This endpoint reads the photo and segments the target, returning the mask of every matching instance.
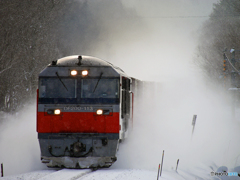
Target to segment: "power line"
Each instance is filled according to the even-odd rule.
[[[147,18],[151,19],[149,18],[156,19],[164,19],[179,18],[208,18],[211,16],[150,16],[148,17],[141,17],[139,18],[144,18],[149,19]]]
[[[225,18],[234,17],[238,17],[239,19],[240,15],[236,15],[220,16],[214,16],[206,15],[200,16],[200,15],[198,16],[190,15],[188,16],[148,16],[142,17],[144,16],[139,16],[140,18],[147,19],[182,19],[186,18],[184,19],[189,18]]]

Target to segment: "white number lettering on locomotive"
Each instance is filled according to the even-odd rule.
[[[69,106],[65,106],[64,109],[66,111],[92,111],[93,109],[93,107],[83,107]]]

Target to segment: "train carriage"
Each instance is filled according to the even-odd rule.
[[[114,66],[110,63],[94,57],[74,55],[62,58],[49,64],[39,75],[39,84],[37,102],[37,128],[38,136],[41,152],[41,160],[49,167],[84,168],[109,167],[116,161],[116,154],[120,142],[126,138],[132,125],[133,102],[132,83],[133,79],[129,77],[119,68]]]

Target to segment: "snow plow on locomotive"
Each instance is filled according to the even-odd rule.
[[[133,102],[132,81],[137,81],[129,77],[119,68],[103,60],[94,57],[77,55],[62,58],[49,64],[39,75],[39,83],[37,103],[37,128],[38,136],[41,152],[41,160],[49,167],[84,168],[109,167],[117,160],[116,153],[120,142],[126,138],[132,125]]]

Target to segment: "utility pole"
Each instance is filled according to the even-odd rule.
[[[226,73],[227,69],[227,63],[226,65],[227,61],[227,58],[225,53],[224,51],[223,57],[224,55],[223,66],[223,70],[224,82],[224,86],[226,89],[226,79],[227,71]]]
[[[225,53],[227,49],[227,47],[224,51],[224,65],[223,71],[224,69],[224,77],[226,73],[226,65],[225,63],[228,62],[230,63],[228,64],[231,65],[231,73],[230,71],[230,65],[229,67],[229,74],[231,74],[231,87],[227,90],[230,90],[231,94],[232,102],[232,118],[234,121],[235,117],[235,109],[237,96],[239,92],[240,88],[237,86],[239,86],[239,82],[236,79],[237,74],[240,75],[240,71],[235,67],[236,65],[236,61],[235,52],[236,52],[235,48],[232,48],[230,51],[230,52],[232,55],[232,57],[230,61]]]
[[[231,55],[232,53],[231,63],[233,67],[232,66],[231,75],[231,86],[233,89],[237,88],[236,77],[237,72],[236,72],[234,68],[236,63],[235,54],[235,48],[232,48],[230,51]],[[234,121],[235,117],[235,101],[236,103],[235,97],[236,93],[234,89],[232,92],[232,118]]]
[[[236,87],[236,82],[235,81],[236,77],[236,73],[234,69],[232,67],[231,76],[231,83],[232,87]],[[235,50],[233,47],[230,51],[231,54],[232,52],[232,57],[231,62],[234,67],[235,67],[236,62],[235,57]]]

